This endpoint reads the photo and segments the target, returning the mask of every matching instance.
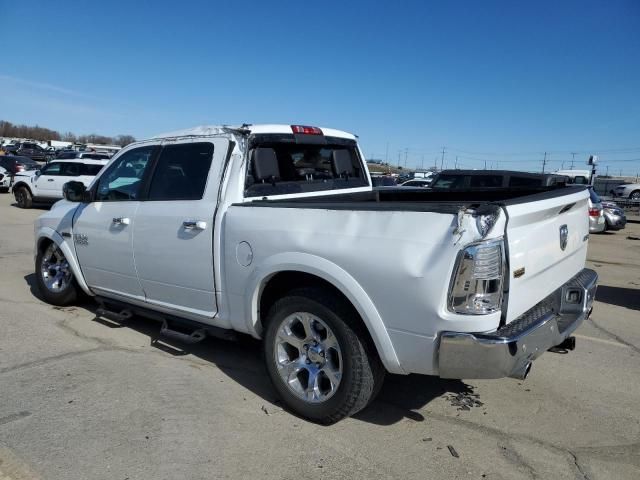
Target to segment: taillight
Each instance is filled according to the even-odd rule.
[[[448,303],[449,310],[455,313],[466,314],[487,314],[500,310],[502,299],[502,288],[505,268],[503,240],[493,240],[468,246],[459,254],[450,284]]]
[[[25,169],[24,165],[18,164],[17,164],[15,168],[16,169],[16,173],[25,171]]]
[[[291,125],[291,128],[294,134],[298,134],[319,135],[323,135],[323,133],[321,129],[317,127],[306,126],[298,125]]]
[[[599,209],[595,208],[589,208],[589,216],[593,217],[597,217],[600,216],[601,211]]]

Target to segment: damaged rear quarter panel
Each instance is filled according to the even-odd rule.
[[[481,318],[452,314],[445,309],[450,277],[457,255],[462,246],[479,238],[474,219],[468,214],[459,216],[435,212],[334,210],[315,208],[263,208],[259,206],[231,206],[225,217],[224,273],[226,292],[235,321],[234,328],[258,335],[260,331],[257,315],[257,304],[261,283],[276,271],[299,270],[316,274],[340,288],[356,307],[367,325],[387,368],[394,373],[436,373],[435,358],[438,332],[445,330],[468,331],[485,331],[497,327],[499,315],[486,315]],[[253,251],[253,262],[247,267],[241,266],[236,259],[236,246],[241,242],[249,243]],[[501,236],[505,228],[502,217],[487,237]],[[250,323],[240,325],[242,319],[250,319]]]

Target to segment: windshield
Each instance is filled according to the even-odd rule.
[[[249,152],[249,163],[245,186],[245,196],[250,197],[310,192],[351,188],[368,186],[368,182],[357,150],[354,143],[350,145],[336,144],[305,144],[273,142],[255,143]]]

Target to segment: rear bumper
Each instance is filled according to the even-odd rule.
[[[614,215],[605,215],[607,229],[616,230],[624,229],[626,225],[626,216]]]
[[[606,228],[606,221],[603,215],[598,217],[589,217],[589,233],[598,233],[603,232]]]
[[[548,297],[517,319],[493,332],[477,333],[443,332],[440,337],[438,357],[440,378],[499,378],[519,375],[528,369],[530,363],[550,348],[561,344],[590,314],[596,290],[598,277],[595,271],[588,269],[583,270]]]

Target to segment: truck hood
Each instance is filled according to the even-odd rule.
[[[84,204],[72,202],[62,199],[54,204],[49,211],[45,212],[35,220],[34,227],[36,232],[42,228],[49,228],[55,231],[60,235],[64,232],[71,232],[72,228],[73,218],[78,208]]]
[[[35,177],[37,173],[40,170],[28,170],[20,172],[19,172],[14,175],[14,177],[16,180],[21,178],[26,179],[28,179],[32,177]]]

